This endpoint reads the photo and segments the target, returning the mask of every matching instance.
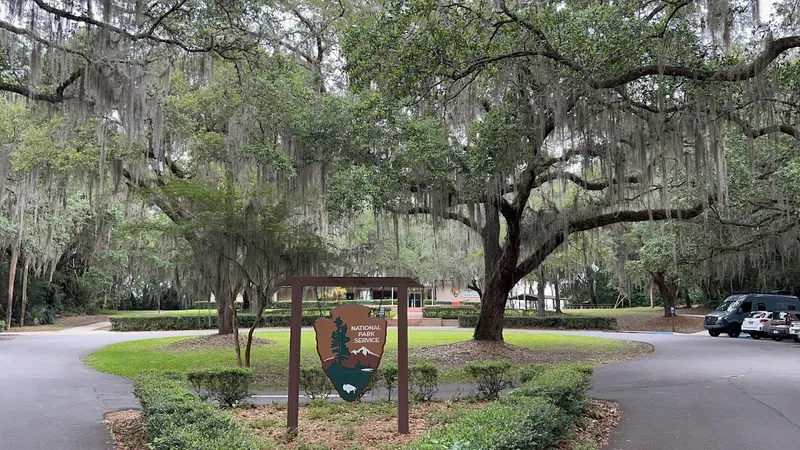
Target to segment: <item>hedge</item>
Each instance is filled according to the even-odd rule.
[[[557,447],[571,436],[574,423],[579,422],[580,415],[586,411],[592,366],[565,366],[537,372],[523,387],[515,390],[499,401],[459,419],[453,423],[430,431],[408,447],[413,450],[445,450],[458,449],[481,450],[511,450],[526,449],[543,450]]]
[[[462,316],[473,315],[478,315],[480,311],[477,307],[467,306],[441,307],[442,306],[427,306],[422,308],[422,318],[429,318],[456,319]]]
[[[537,317],[521,316],[512,316],[505,316],[503,324],[505,328],[516,329],[540,328],[555,329],[576,329],[615,330],[617,325],[616,318],[608,317],[584,317],[562,316]],[[459,323],[459,327],[474,328],[478,322],[478,315],[463,315],[458,317]]]
[[[545,371],[535,376],[520,388],[512,392],[508,397],[539,397],[546,398],[568,414],[573,416],[577,416],[585,412],[589,402],[588,391],[590,385],[591,373],[587,373],[577,367],[560,367]]]
[[[520,396],[511,401],[492,404],[460,419],[453,423],[433,430],[427,433],[419,440],[408,447],[413,450],[448,450],[452,449],[487,450],[516,450],[520,449],[543,450],[555,447],[571,434],[571,418],[563,411],[546,399]]]
[[[217,316],[174,316],[166,315],[132,316],[111,316],[109,319],[112,325],[112,331],[159,331],[180,330],[217,329]],[[290,327],[291,319],[290,314],[266,314],[262,316],[260,327]],[[237,314],[238,324],[240,328],[247,328],[252,326],[256,316],[251,314]],[[302,326],[312,326],[318,315],[302,315]]]
[[[149,448],[156,450],[248,450],[255,448],[244,428],[232,420],[231,416],[219,410],[210,404],[198,399],[184,388],[185,380],[179,375],[168,375],[156,372],[144,372],[134,380],[134,393],[142,405],[143,422],[152,441]]]

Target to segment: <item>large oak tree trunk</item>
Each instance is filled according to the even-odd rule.
[[[234,314],[231,308],[234,305],[229,301],[229,297],[222,291],[220,295],[216,295],[218,312],[217,310],[218,334],[223,335],[232,334],[234,331],[233,318]]]
[[[507,220],[507,235],[502,248],[499,242],[500,228],[499,208],[495,205],[487,205],[486,212],[486,224],[483,229],[482,236],[484,247],[485,287],[481,297],[481,311],[474,335],[474,339],[478,341],[503,341],[503,321],[508,295],[513,286],[513,280],[519,253],[519,219],[515,222]]]
[[[11,323],[13,302],[14,286],[15,282],[17,265],[20,252],[20,245],[15,245],[12,249],[11,262],[10,260],[9,273],[8,298],[6,316],[6,327],[10,329]]]
[[[678,285],[677,280],[673,277],[666,275],[662,272],[656,272],[652,274],[653,281],[662,297],[664,305],[664,317],[673,317],[672,308],[676,305],[676,301]]]
[[[510,288],[504,287],[503,281],[495,278],[489,281],[483,294],[480,314],[473,338],[478,341],[503,341],[503,327],[504,311],[506,302]]]

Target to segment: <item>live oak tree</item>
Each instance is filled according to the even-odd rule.
[[[793,116],[771,113],[788,109],[780,104],[788,95],[792,62],[785,57],[800,45],[796,24],[779,28],[760,23],[759,12],[733,7],[728,2],[715,0],[703,3],[634,1],[612,2],[446,2],[420,0],[387,2],[379,12],[362,19],[348,31],[343,47],[353,88],[362,98],[363,143],[344,159],[341,171],[365,188],[353,194],[355,205],[369,205],[403,214],[427,214],[461,223],[481,235],[484,251],[481,315],[474,336],[476,340],[502,340],[504,306],[509,290],[574,233],[621,222],[692,218],[704,213],[709,205],[727,200],[724,138],[730,124],[740,124],[738,132],[751,136],[794,132]],[[737,28],[768,30],[764,33],[739,33]],[[562,187],[568,183],[578,188],[572,196]]]
[[[222,197],[232,202],[242,192],[262,194],[264,185],[282,186],[285,191],[310,191],[317,179],[301,169],[314,163],[311,146],[327,143],[318,136],[337,138],[313,119],[330,118],[297,105],[319,105],[314,95],[324,92],[320,77],[331,32],[325,23],[344,14],[340,2],[319,2],[317,12],[298,7],[289,2],[176,0],[171,2],[130,0],[74,2],[66,1],[30,0],[14,2],[0,13],[0,42],[6,50],[0,57],[0,90],[53,107],[72,125],[94,119],[102,148],[125,148],[124,154],[104,154],[89,172],[96,186],[113,177],[113,186],[143,193],[147,201],[172,220],[195,253],[195,266],[219,300],[219,332],[233,332],[229,301],[243,282],[242,272],[225,257],[237,254],[236,239],[204,233],[192,220],[198,212],[187,209],[187,192],[217,189]],[[296,26],[284,27],[286,13],[296,19]],[[164,189],[174,182],[185,191]],[[305,73],[297,70],[297,60],[306,64]],[[251,208],[259,203],[244,199]]]

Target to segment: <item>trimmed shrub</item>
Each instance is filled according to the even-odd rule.
[[[510,362],[506,361],[488,361],[486,362],[474,362],[469,364],[465,367],[465,371],[477,384],[479,396],[484,399],[491,400],[497,399],[501,391],[511,386],[512,382],[510,371],[512,366]]]
[[[380,380],[382,386],[387,389],[387,401],[391,402],[392,398],[392,389],[396,389],[397,385],[398,369],[396,365],[388,364],[384,366],[379,368],[377,374],[374,376]]]
[[[590,376],[578,369],[570,367],[560,367],[545,371],[509,395],[509,398],[520,397],[544,397],[571,416],[577,416],[585,411],[589,401],[587,391],[590,385]]]
[[[591,317],[559,316],[537,317],[511,315],[504,317],[504,327],[512,329],[516,328],[523,329],[535,328],[556,329],[585,329],[612,330],[616,329],[617,323],[616,318],[610,317]],[[460,327],[469,328],[474,328],[478,322],[478,315],[463,315],[458,318]]]
[[[555,447],[566,439],[571,434],[571,418],[546,399],[521,397],[513,400],[490,405],[464,417],[451,424],[433,430],[427,433],[418,441],[408,447],[413,450],[443,450],[458,449],[481,450],[516,450],[520,449],[543,450]]]
[[[547,366],[542,364],[533,364],[531,365],[523,366],[518,369],[518,377],[520,384],[525,384],[529,382],[542,373],[546,370]]]
[[[231,417],[209,404],[199,400],[184,388],[182,378],[155,372],[143,372],[134,381],[134,393],[142,405],[143,421],[152,440],[149,448],[156,450],[250,450],[254,447],[242,426],[232,421]]]
[[[430,401],[438,390],[438,368],[432,364],[426,363],[409,366],[408,372],[409,378],[409,389],[413,398],[418,401]]]
[[[234,368],[221,368],[192,371],[187,374],[187,378],[201,397],[206,400],[209,396],[224,406],[233,407],[238,405],[248,398],[251,393],[251,389],[253,382],[253,375],[250,368],[236,367]]]
[[[179,330],[217,329],[217,315],[207,316],[181,316],[165,314],[158,315],[126,316],[113,316],[109,318],[113,331],[156,331]],[[260,327],[289,327],[291,322],[291,316],[287,314],[266,314],[262,316]],[[251,314],[237,314],[239,327],[251,327],[256,316]],[[302,315],[302,326],[312,326],[318,315]]]
[[[329,379],[320,366],[310,366],[308,367],[301,367],[300,382],[300,386],[304,391],[307,397],[311,399],[322,398],[327,399],[331,394],[333,387]]]
[[[427,306],[422,308],[422,318],[429,318],[456,319],[462,316],[471,316],[473,315],[477,317],[480,311],[478,308],[470,306],[455,306],[451,307],[433,306]]]

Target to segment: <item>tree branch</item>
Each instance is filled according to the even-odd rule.
[[[560,179],[569,181],[579,186],[588,191],[598,191],[603,190],[612,185],[619,185],[619,179],[615,178],[610,181],[609,180],[597,181],[588,181],[579,175],[569,172],[561,172],[559,173],[547,173],[537,178],[536,186],[540,186],[545,183]],[[634,184],[638,183],[642,180],[637,176],[629,176],[624,178],[624,183]]]
[[[543,262],[545,258],[558,248],[565,240],[567,235],[582,231],[585,231],[617,223],[628,222],[641,222],[651,220],[656,221],[672,219],[688,220],[702,214],[706,209],[708,204],[715,200],[716,196],[710,196],[707,202],[700,203],[690,208],[682,208],[624,211],[598,214],[590,217],[569,221],[565,231],[557,231],[548,239],[544,242],[525,259],[516,266],[513,281],[515,283],[534,270]]]
[[[83,67],[76,70],[66,79],[56,87],[55,92],[50,93],[44,92],[35,92],[26,86],[10,83],[0,81],[0,91],[15,93],[30,99],[55,104],[60,103],[70,98],[64,95],[65,90],[82,76],[84,72]]]
[[[470,218],[462,214],[450,211],[443,211],[435,212],[429,207],[414,207],[402,210],[403,209],[385,208],[389,211],[395,214],[403,214],[414,215],[423,214],[440,216],[445,219],[457,221],[462,223],[475,231],[480,232],[481,228],[479,224],[474,221]]]

